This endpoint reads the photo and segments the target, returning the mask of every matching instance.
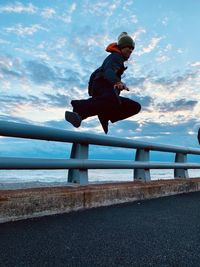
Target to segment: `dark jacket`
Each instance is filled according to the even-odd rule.
[[[112,88],[116,83],[121,81],[121,77],[126,68],[124,65],[125,60],[122,55],[116,43],[114,43],[109,45],[106,49],[106,51],[112,53],[108,56],[107,56],[102,65],[92,73],[89,80],[89,84],[88,88],[89,94],[91,97],[93,95],[92,91],[94,90],[92,89],[103,88],[108,88],[106,89]]]

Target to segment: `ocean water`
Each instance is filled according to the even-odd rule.
[[[22,188],[44,186],[59,186],[67,184],[67,180],[68,170],[0,170],[0,189],[7,189]],[[133,170],[109,170],[89,170],[89,182],[92,183],[118,182],[123,181],[133,181]],[[171,179],[175,178],[173,176],[174,170],[151,170],[151,180]],[[194,177],[200,177],[200,170],[189,170],[189,177],[193,178]]]

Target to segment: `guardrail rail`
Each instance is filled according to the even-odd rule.
[[[55,159],[33,158],[0,157],[0,169],[69,169],[68,174],[68,182],[83,184],[88,184],[88,169],[134,169],[134,180],[151,181],[150,169],[174,169],[174,178],[189,178],[188,169],[200,169],[200,163],[187,163],[187,156],[189,154],[200,155],[200,149],[185,147],[159,144],[132,140],[125,138],[119,138],[111,136],[103,136],[95,134],[83,133],[59,129],[51,127],[41,126],[4,121],[0,121],[0,136],[23,138],[72,143],[70,159]],[[88,159],[89,149],[89,145],[93,145],[117,147],[132,149],[136,149],[135,160],[92,160]],[[150,151],[170,152],[175,153],[175,162],[150,162]]]

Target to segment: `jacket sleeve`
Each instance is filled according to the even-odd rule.
[[[108,81],[113,85],[120,81],[121,81],[121,77],[118,76],[117,73],[124,65],[123,64],[123,57],[122,59],[121,55],[115,54],[111,54],[105,61],[103,65],[104,74],[104,78]]]

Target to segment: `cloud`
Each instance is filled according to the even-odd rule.
[[[171,102],[167,102],[159,104],[158,103],[158,108],[163,112],[173,112],[180,111],[191,110],[197,105],[198,101],[194,100],[191,100],[182,99],[175,101]]]
[[[152,97],[148,96],[134,95],[130,95],[130,98],[139,103],[140,103],[141,107],[142,105],[142,110],[150,110],[148,109],[151,105],[152,107],[152,104],[154,101]]]
[[[190,65],[193,67],[200,67],[200,61],[197,61],[193,63]]]
[[[71,68],[65,67],[52,66],[52,65],[40,60],[36,60],[24,61],[18,59],[10,56],[2,56],[0,59],[0,73],[1,81],[0,79],[1,89],[5,88],[15,88],[15,91],[25,93],[33,91],[35,95],[42,94],[49,92],[49,94],[55,93],[66,94],[72,97],[76,94],[76,98],[84,98],[87,93],[86,89],[89,75],[90,74],[86,75],[87,69],[83,73],[81,68],[77,65],[73,67],[73,65],[70,61]],[[14,90],[7,92],[9,95]],[[34,90],[32,89],[34,86]]]
[[[38,97],[31,95],[24,96],[20,95],[9,95],[1,94],[0,99],[1,104],[1,108],[0,110],[1,116],[5,116],[8,117],[8,120],[12,120],[17,121],[21,120],[26,121],[31,121],[34,117],[34,113],[38,113],[35,111],[39,110],[42,118],[42,114],[41,110],[45,108],[46,102],[40,97]],[[29,113],[31,109],[31,117]]]
[[[30,48],[22,47],[16,47],[15,50],[18,54],[22,54],[32,58],[36,58],[38,61],[38,59],[46,61],[50,61],[49,51],[48,53],[47,48],[45,49],[44,50],[45,44],[43,48],[41,43],[41,47],[40,45],[37,47],[33,46],[35,47],[28,47]]]
[[[139,27],[141,28],[138,28],[136,32],[134,32],[134,34],[133,38],[135,39],[139,39],[139,38],[141,34],[146,33],[146,31],[143,27]]]
[[[74,12],[75,12],[76,8],[77,8],[77,4],[76,3],[72,3],[71,6],[68,7],[68,13],[71,14]]]
[[[141,51],[135,53],[139,56],[140,56],[144,54],[152,52],[157,46],[159,43],[163,38],[164,37],[154,37],[150,40],[150,44],[149,42],[148,46],[142,48]]]
[[[16,59],[11,58],[13,57],[7,56],[0,56],[0,77],[2,78],[0,81],[1,85],[4,84],[4,85],[7,83],[11,83],[13,79],[14,80],[21,80],[22,77],[23,79],[23,73],[21,69],[21,67],[20,60]]]
[[[125,77],[127,84],[130,88],[130,92],[125,94],[130,98],[137,101],[142,105],[142,109],[138,116],[135,117],[138,122],[143,123],[150,121],[153,122],[158,122],[162,124],[169,123],[175,124],[189,121],[190,119],[195,117],[199,117],[200,107],[197,103],[200,103],[200,94],[198,89],[200,84],[199,71],[195,69],[195,70],[188,69],[183,73],[173,72],[168,76],[163,76],[156,71],[150,71],[145,74],[145,70],[141,70],[137,73],[136,77],[136,81],[134,85],[133,72],[129,77]],[[144,77],[140,77],[141,73],[143,73]],[[130,71],[134,72],[134,68]]]
[[[21,74],[15,71],[9,70],[4,68],[0,68],[2,69],[0,70],[2,74],[6,75],[7,76],[11,76],[16,78],[20,78],[21,76]]]
[[[86,88],[90,70],[98,66],[97,58],[94,59],[94,54],[90,53],[92,57],[85,51],[89,46],[83,38],[82,42],[79,46],[75,46],[72,52],[69,48],[67,56],[69,60],[63,60],[63,65],[58,65],[57,62],[53,65],[51,61],[35,60],[24,61],[17,65],[14,64],[15,58],[8,57],[0,58],[1,69],[0,74],[4,75],[10,81],[17,79],[24,78],[29,81],[30,89],[36,98],[36,102],[26,93],[27,98],[22,100],[16,98],[15,100],[10,98],[3,110],[4,113],[17,108],[19,113],[15,115],[20,115],[33,120],[33,114],[35,114],[34,121],[37,121],[36,114],[41,114],[38,118],[38,122],[55,118],[59,119],[63,118],[64,113],[63,108],[68,107],[71,99],[87,98],[87,92]],[[141,70],[137,72],[135,79],[134,77],[134,65],[132,70],[128,69],[125,79],[131,90],[127,96],[142,104],[142,113],[123,122],[129,123],[126,133],[121,126],[121,122],[115,124],[111,124],[110,131],[113,135],[122,133],[125,136],[134,136],[134,138],[138,138],[137,132],[138,126],[141,122],[144,123],[150,121],[163,123],[170,121],[174,123],[184,120],[189,120],[188,114],[190,110],[198,106],[184,95],[188,92],[190,81],[194,84],[197,74],[197,69],[189,70],[182,74],[175,72],[168,76],[163,76],[155,71],[146,73]],[[80,130],[101,132],[101,128],[96,117],[93,121],[89,119],[84,122]],[[164,102],[173,103],[170,107],[175,109],[178,103],[180,107],[176,111],[189,111],[187,113],[182,114],[182,120],[176,113],[171,120],[170,112],[167,112],[167,104]],[[64,38],[55,43],[55,49],[62,49],[68,41]],[[176,103],[178,95],[183,93],[182,100]],[[46,49],[48,44],[44,42],[40,49]],[[36,50],[32,51],[32,55],[36,54],[40,50],[36,46]],[[17,88],[22,85],[20,79],[17,85],[13,83]],[[20,95],[24,95],[23,89]],[[174,92],[178,92],[175,98]],[[149,138],[151,134],[145,134]],[[181,105],[185,108],[180,110]],[[102,59],[104,55],[101,50]],[[7,93],[12,94],[11,90]]]
[[[16,3],[8,5],[3,5],[5,6],[1,5],[0,8],[0,13],[28,13],[33,14],[37,12],[37,7],[33,6],[32,3],[26,4],[28,5],[23,5],[22,3],[18,2],[16,2]]]
[[[34,82],[38,84],[44,84],[55,80],[55,75],[54,70],[50,67],[46,65],[48,64],[37,62],[39,61],[29,61],[25,63],[25,65],[27,69],[27,75],[29,75],[30,79]]]
[[[48,104],[49,104],[54,107],[64,107],[66,108],[67,104],[68,106],[71,100],[70,96],[65,94],[58,93],[50,95],[50,94],[45,93],[44,95],[48,100]]]
[[[41,12],[41,16],[48,19],[53,17],[56,13],[55,9],[51,8],[44,8]]]
[[[179,54],[183,54],[184,53],[182,49],[178,48],[180,49],[177,49],[177,53]]]
[[[40,98],[32,95],[27,95],[26,97],[19,95],[10,96],[12,95],[5,95],[3,94],[0,96],[1,108],[3,107],[4,109],[13,108],[16,106],[24,105],[26,104],[30,104],[37,107],[38,103],[42,102]]]
[[[0,55],[0,67],[3,68],[8,68],[12,66],[13,65],[13,61],[11,57],[3,55],[4,56]]]
[[[138,19],[136,15],[133,15],[129,17],[130,21],[131,22],[135,24],[139,23],[138,22]]]
[[[29,27],[26,27],[20,24],[18,24],[12,27],[3,28],[9,33],[13,33],[20,36],[32,35],[40,30],[47,31],[48,31],[47,29],[43,27],[38,24],[35,24]]]
[[[114,124],[110,123],[109,130],[109,134],[111,135],[127,137],[134,136],[137,134],[137,131],[136,131],[139,126],[139,123],[137,121],[133,121],[128,119],[121,121],[119,121],[115,123]],[[137,115],[136,115],[132,118],[135,118],[136,120]]]
[[[61,48],[65,47],[66,43],[67,43],[67,39],[65,38],[60,38],[56,40],[55,44],[54,44],[56,49],[63,49]]]
[[[126,81],[127,87],[131,87],[129,88],[134,87],[134,88],[137,87],[141,87],[143,86],[146,79],[146,77],[133,77],[132,70],[129,70],[128,68],[127,72],[127,76],[124,77],[124,81]]]
[[[97,16],[104,16],[104,18],[107,17],[111,17],[117,8],[120,7],[121,3],[119,0],[111,3],[107,1],[103,0],[102,1],[94,2],[88,1],[84,4],[84,8],[83,6],[85,12]]]
[[[158,76],[152,81],[156,84],[160,84],[169,86],[169,85],[174,87],[174,86],[178,87],[187,83],[188,81],[193,80],[198,76],[198,72],[193,71],[189,69],[185,73],[181,74],[177,73],[173,73],[170,77],[165,76],[163,77],[158,77]]]
[[[68,24],[72,22],[72,16],[75,11],[77,7],[76,3],[72,3],[70,7],[69,5],[67,9],[63,14],[59,16],[59,20],[60,18],[64,23]]]
[[[162,24],[165,26],[167,26],[169,21],[169,18],[168,17],[164,17],[162,21]]]
[[[10,44],[10,42],[6,40],[0,39],[0,44],[4,44],[2,45],[6,44]]]
[[[188,148],[190,146],[195,146],[197,145],[197,141],[196,137],[198,129],[200,125],[197,120],[195,118],[186,121],[182,120],[180,123],[173,124],[169,122],[163,123],[148,121],[140,125],[137,129],[135,134],[133,135],[137,137],[137,139],[138,139],[142,141],[147,136],[153,137],[154,141],[152,142],[174,145],[181,145],[185,146],[187,144]],[[191,135],[191,132],[193,132],[193,135]]]
[[[14,13],[18,14],[22,13],[31,14],[35,14],[39,15],[44,18],[47,19],[53,18],[56,13],[55,9],[50,7],[40,8],[39,8],[35,6],[31,3],[30,3],[26,5],[20,2],[16,2],[16,3],[8,5],[1,5],[0,8],[0,13],[10,13],[10,14]],[[75,4],[72,4],[72,8],[74,5]]]
[[[172,50],[172,46],[171,44],[167,44],[164,48],[159,50],[157,54],[156,61],[160,63],[163,63],[169,61],[170,59],[169,55],[166,54]]]
[[[0,112],[1,116],[8,116],[12,119],[16,120],[18,118],[23,118],[24,120],[38,123],[42,123],[49,120],[55,119],[60,120],[64,120],[64,109],[69,108],[69,104],[72,99],[67,95],[59,93],[55,93],[53,94],[43,94],[42,96],[30,95],[23,96],[19,94],[17,95],[8,95],[2,94],[0,97],[1,107]]]
[[[169,61],[171,59],[167,56],[165,55],[161,55],[157,57],[156,60],[157,62],[162,63]]]
[[[22,102],[27,101],[27,98],[22,96],[17,96],[13,97],[6,95],[0,95],[0,98],[2,105],[6,103],[9,104],[7,103],[12,103],[10,104],[15,103],[22,104]]]
[[[79,88],[79,87],[87,84],[86,79],[85,81],[85,76],[82,76],[81,73],[72,69],[54,67],[56,68],[50,67],[47,63],[34,60],[36,61],[29,61],[25,63],[26,69],[26,74],[31,80],[33,82],[39,85],[51,83],[51,87],[52,85],[56,90],[59,88],[66,88],[66,92],[67,90],[71,96],[71,88],[75,87]]]

